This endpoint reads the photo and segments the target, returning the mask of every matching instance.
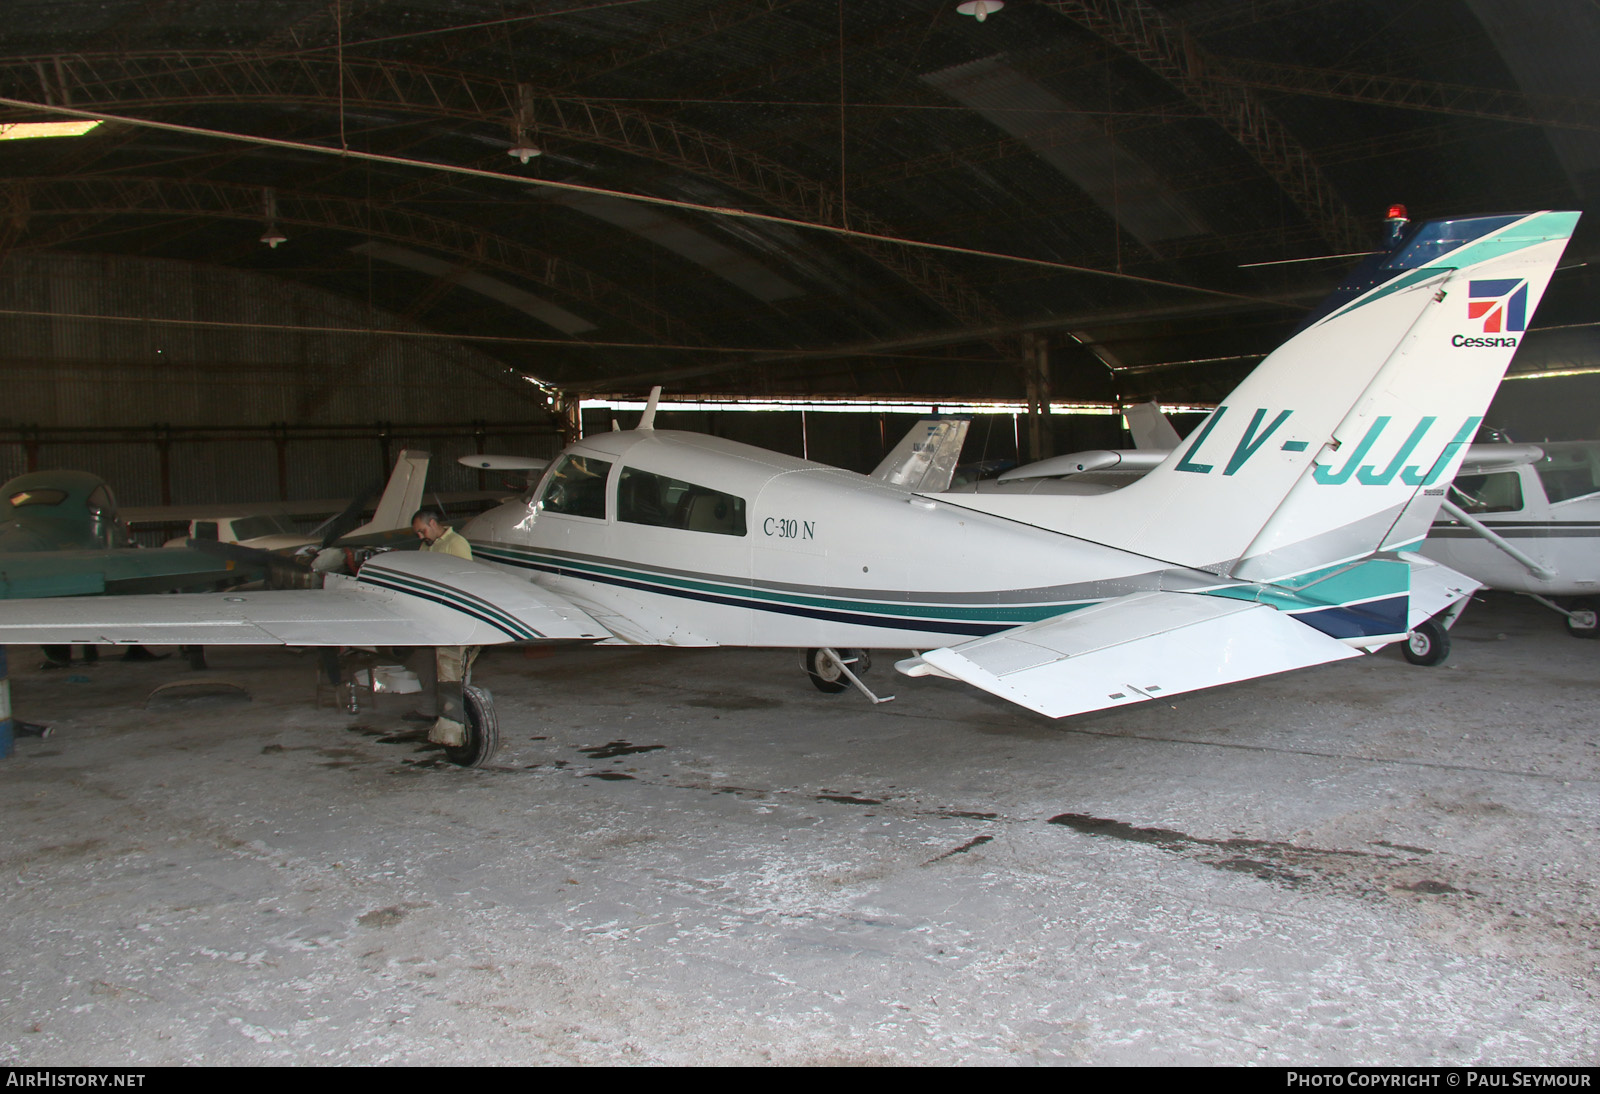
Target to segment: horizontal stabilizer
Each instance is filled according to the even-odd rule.
[[[951,647],[930,651],[895,666],[909,675],[936,674],[963,681],[1042,714],[1056,718],[1177,694],[1356,656],[1360,652],[1265,605],[1203,595],[1157,592],[1129,595]]]
[[[566,600],[516,575],[444,554],[407,552],[384,554],[366,564],[357,579],[330,575],[323,590],[44,599],[0,603],[0,644],[145,644],[347,646],[483,645],[546,640],[597,640],[610,636],[605,629]]]
[[[1424,621],[1446,612],[1484,586],[1479,582],[1449,567],[1413,553],[1403,553],[1400,557],[1410,565],[1410,579],[1408,625],[1413,629]]]

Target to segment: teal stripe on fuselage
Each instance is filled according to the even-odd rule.
[[[610,579],[648,585],[663,595],[699,594],[738,601],[759,611],[765,604],[779,610],[789,606],[866,616],[870,625],[891,625],[898,620],[952,621],[967,624],[986,624],[1001,629],[1056,616],[1099,602],[1103,598],[1010,605],[966,605],[887,602],[817,594],[801,594],[712,579],[709,574],[699,577],[672,575],[641,567],[626,567],[519,548],[473,544],[479,558],[603,581]]]
[[[1267,604],[1281,611],[1295,613],[1332,607],[1344,607],[1409,595],[1410,567],[1406,562],[1394,559],[1368,559],[1354,564],[1342,564],[1266,584],[1237,585],[1206,590],[1207,594]]]

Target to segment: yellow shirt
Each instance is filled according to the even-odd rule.
[[[431,544],[424,544],[421,550],[439,553],[447,553],[466,560],[472,560],[473,556],[469,542],[462,536],[452,529],[447,528],[441,536]]]

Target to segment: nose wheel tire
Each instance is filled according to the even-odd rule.
[[[467,717],[466,728],[467,739],[461,746],[445,748],[445,755],[451,762],[464,767],[480,767],[490,762],[498,749],[499,741],[497,718],[490,693],[474,685],[467,685],[462,688],[464,706]]]
[[[1600,613],[1595,608],[1593,601],[1588,601],[1581,607],[1573,608],[1567,618],[1568,632],[1574,637],[1594,639],[1600,636]]]
[[[1402,649],[1405,659],[1412,664],[1427,667],[1439,665],[1448,657],[1450,646],[1448,631],[1431,619],[1420,624],[1408,634]]]
[[[844,691],[850,686],[848,680],[835,661],[823,649],[816,648],[805,651],[804,667],[812,683],[818,690],[828,694],[836,694]],[[859,677],[870,669],[871,661],[865,650],[856,649],[836,650],[838,658],[850,664],[851,670]]]

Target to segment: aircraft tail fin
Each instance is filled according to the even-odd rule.
[[[971,421],[968,417],[941,417],[920,419],[868,477],[917,492],[939,492],[949,489]]]
[[[431,458],[429,452],[417,450],[402,450],[374,513],[372,520],[348,534],[355,536],[410,528],[410,520],[422,503],[425,482]]]
[[[1159,402],[1152,401],[1125,407],[1123,412],[1136,449],[1143,450],[1171,450],[1181,442],[1178,433],[1162,410]]]
[[[1253,582],[1275,582],[1414,543],[1424,537],[1578,221],[1577,212],[1547,212],[1426,222],[1404,243],[1357,272],[1148,476],[1116,492],[1094,496],[949,496],[949,501],[1159,559]]]

